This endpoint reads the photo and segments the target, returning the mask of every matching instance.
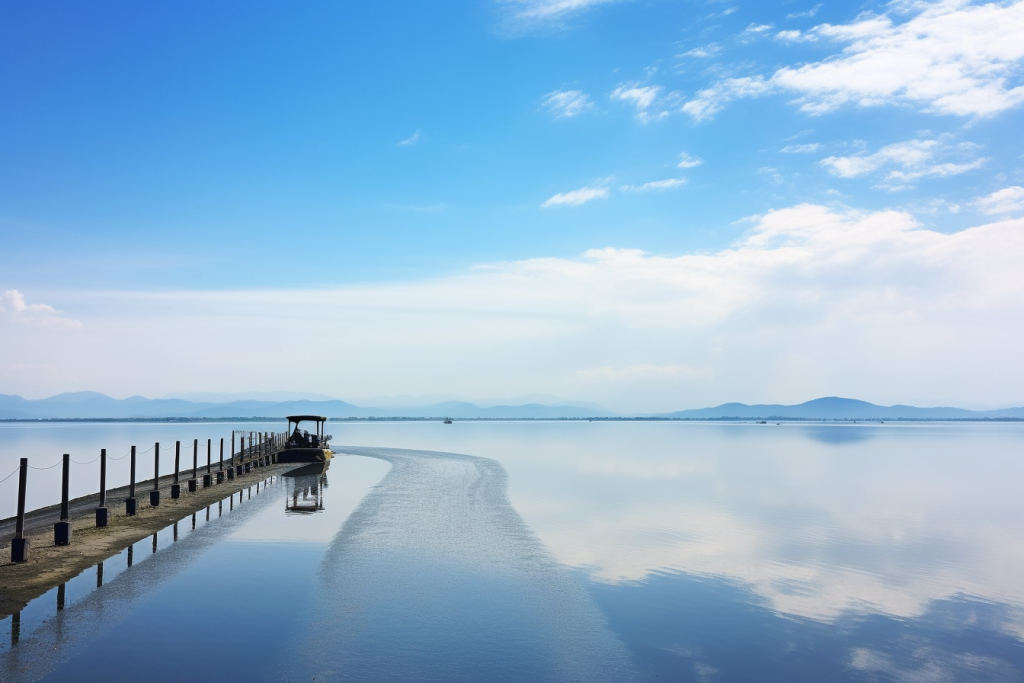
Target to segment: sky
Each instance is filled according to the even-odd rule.
[[[998,407],[1024,404],[1024,115],[1024,2],[710,2],[694,0],[468,0],[457,2],[5,2],[0,6],[0,392],[38,398],[65,391],[96,390],[118,397],[196,392],[310,391],[357,402],[369,397],[430,394],[469,400],[540,392],[626,412],[669,411],[733,401],[793,403],[833,394],[890,404]]]

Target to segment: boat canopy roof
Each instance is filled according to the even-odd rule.
[[[305,421],[325,422],[329,419],[327,417],[312,415],[297,415],[295,416],[289,416],[286,418],[289,422],[293,422],[297,423]]]

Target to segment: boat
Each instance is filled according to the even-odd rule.
[[[288,437],[283,450],[278,453],[277,461],[281,463],[324,463],[333,457],[333,452],[330,448],[329,443],[331,436],[324,433],[325,424],[328,418],[321,416],[307,415],[287,416],[288,424]],[[307,430],[299,430],[302,422],[315,422],[315,430],[312,434]]]
[[[446,418],[443,423],[446,424],[453,424],[453,420],[450,418]]]

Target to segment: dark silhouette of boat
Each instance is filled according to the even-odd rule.
[[[446,418],[443,423],[446,424],[453,424],[453,420],[450,418]]]
[[[327,417],[309,415],[287,416],[289,436],[284,449],[278,453],[278,462],[285,463],[322,463],[333,457],[333,451],[330,450],[329,441],[332,437],[323,433]],[[306,430],[300,430],[299,425],[303,422],[314,422],[316,426],[314,433],[310,433]],[[294,431],[292,426],[294,422]]]

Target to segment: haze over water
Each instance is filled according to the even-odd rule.
[[[251,680],[456,680],[884,680],[1015,681],[1024,674],[1024,504],[1022,500],[1024,428],[1017,424],[916,423],[867,425],[682,423],[482,422],[447,425],[432,423],[333,424],[338,452],[327,474],[323,513],[307,516],[284,515],[288,483],[280,481],[234,510],[153,557],[152,581],[137,585],[129,600],[116,588],[137,566],[94,593],[86,591],[62,612],[58,639],[51,595],[28,607],[39,614],[18,648],[58,643],[53,669],[11,680],[73,680],[84,673],[116,677],[191,648],[245,648],[257,633],[275,643],[256,658],[201,657],[207,664],[189,671],[195,681],[240,674]],[[153,425],[80,425],[93,442],[152,439]],[[59,428],[45,434],[57,451],[72,447]],[[243,425],[174,426],[174,430],[229,429]],[[40,430],[38,426],[4,425],[7,445],[13,430]],[[77,609],[104,617],[75,623]],[[172,680],[176,671],[152,672],[153,680]]]

